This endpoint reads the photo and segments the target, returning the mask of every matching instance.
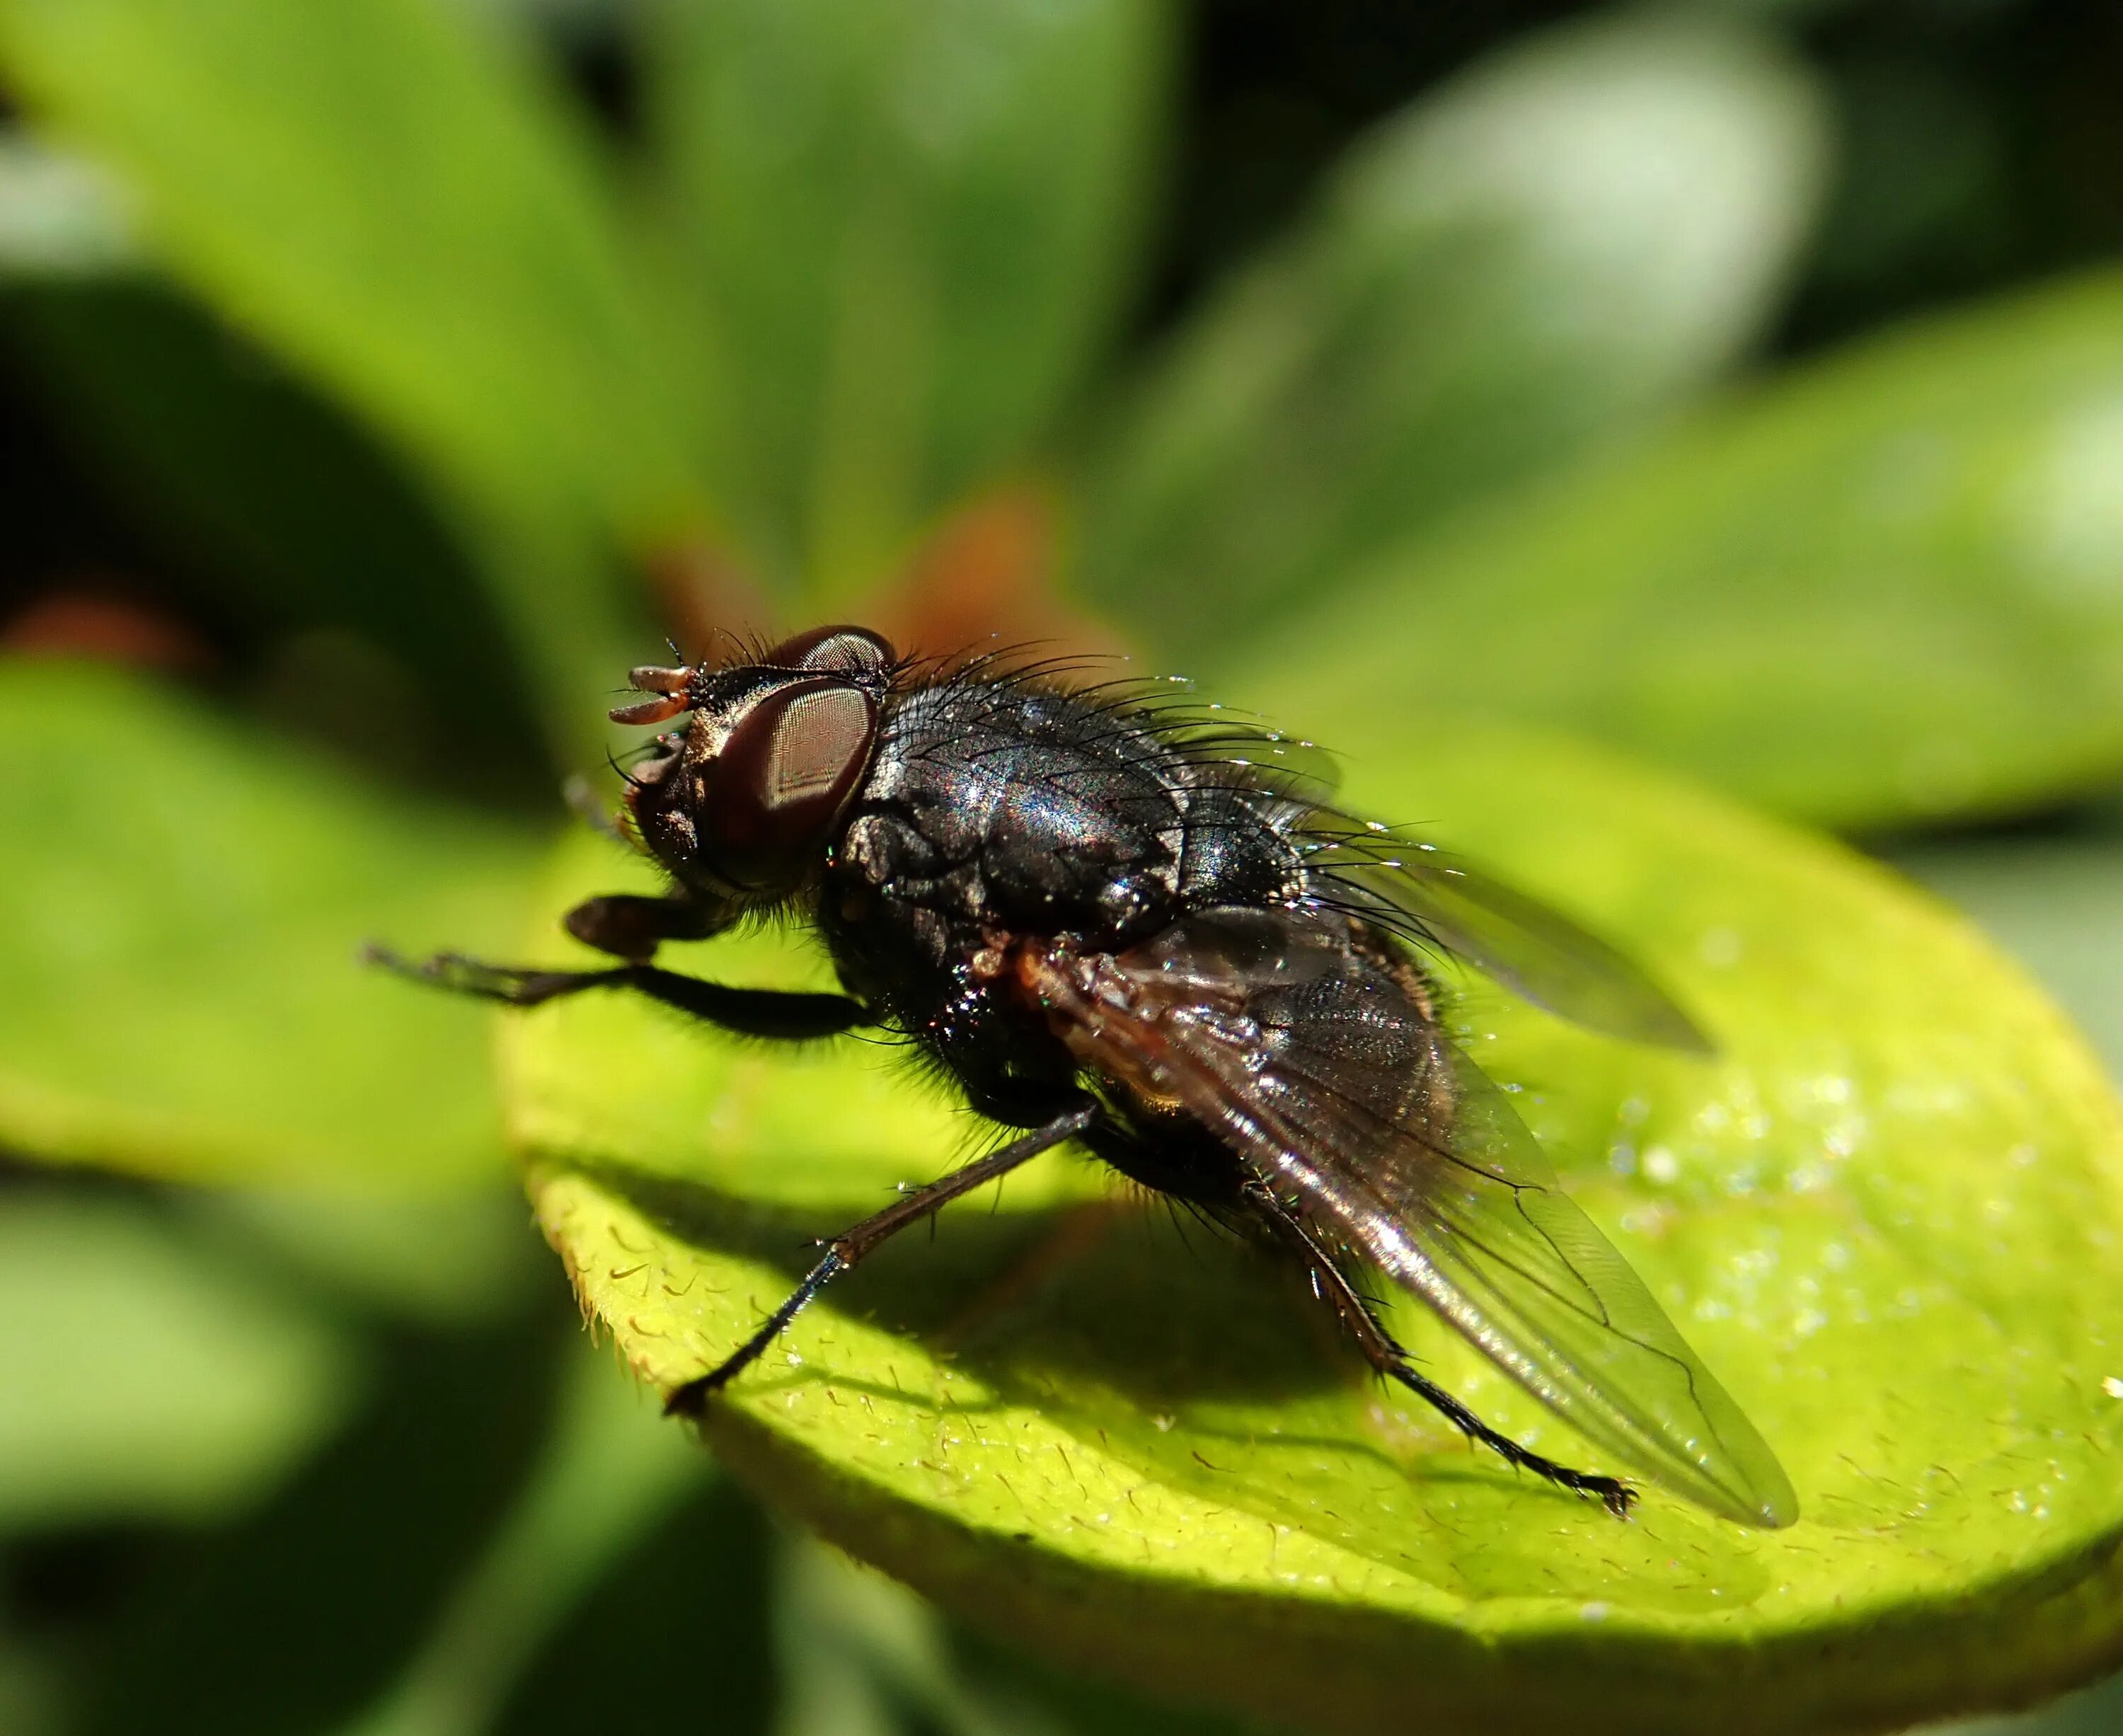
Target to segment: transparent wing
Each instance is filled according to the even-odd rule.
[[[1797,1498],[1773,1451],[1699,1359],[1629,1264],[1560,1188],[1538,1144],[1502,1093],[1425,1016],[1391,974],[1290,918],[1252,913],[1211,913],[1115,961],[1132,992],[1133,1016],[1118,1017],[1110,998],[1090,1009],[1121,1077],[1141,1077],[1213,1128],[1285,1199],[1431,1306],[1507,1373],[1597,1445],[1685,1497],[1743,1524],[1779,1527],[1797,1518]]]
[[[1357,1124],[1338,1141],[1319,1138],[1349,1105],[1333,1105],[1303,1149],[1277,1152],[1277,1166],[1343,1205],[1324,1212],[1382,1269],[1434,1307],[1481,1350],[1588,1438],[1682,1494],[1742,1523],[1778,1527],[1797,1518],[1796,1495],[1771,1449],[1688,1345],[1638,1274],[1558,1184],[1537,1144],[1500,1090],[1432,1026],[1433,1063],[1454,1105],[1446,1126],[1434,1114],[1411,1114],[1393,1129],[1386,1155],[1348,1177],[1335,1156],[1366,1131]],[[1293,1068],[1291,1095],[1306,1103],[1333,1088],[1317,1074],[1301,1085]]]
[[[1554,909],[1434,847],[1362,825],[1321,809],[1302,825],[1310,867],[1329,887],[1329,901],[1464,959],[1534,1004],[1602,1034],[1686,1051],[1710,1053],[1713,1045],[1686,1012],[1633,960]]]

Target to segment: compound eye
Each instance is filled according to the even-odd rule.
[[[717,868],[737,885],[759,885],[785,876],[818,844],[868,763],[876,727],[876,704],[866,692],[841,679],[817,679],[790,684],[761,698],[738,721],[715,761],[708,821]]]
[[[850,626],[834,626],[814,629],[785,640],[763,659],[766,667],[838,674],[857,678],[879,674],[894,661],[896,653],[884,638],[865,628]]]

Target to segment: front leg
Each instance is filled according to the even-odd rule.
[[[574,938],[596,950],[638,964],[649,962],[661,942],[706,940],[726,930],[734,919],[734,912],[684,891],[674,891],[659,897],[624,894],[595,895],[571,908],[563,919],[563,927]]]
[[[513,1006],[527,1007],[596,988],[630,989],[728,1032],[770,1039],[807,1040],[837,1035],[875,1020],[866,1007],[846,996],[830,993],[730,988],[643,964],[626,964],[600,969],[578,970],[506,967],[445,952],[416,963],[387,948],[373,945],[364,950],[366,961],[424,984]]]

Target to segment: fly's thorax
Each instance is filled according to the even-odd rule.
[[[1157,738],[1069,693],[947,678],[895,701],[885,721],[873,769],[847,828],[846,857],[893,902],[944,910],[954,917],[1042,934],[1071,933],[1117,945],[1152,931],[1176,909],[1183,817],[1174,760]]]
[[[1306,884],[1304,856],[1287,824],[1290,809],[1270,794],[1220,774],[1217,767],[1197,764],[1188,768],[1188,781],[1180,791],[1181,842],[1178,890],[1186,907],[1194,909],[1249,905],[1264,908],[1284,904],[1301,894]]]

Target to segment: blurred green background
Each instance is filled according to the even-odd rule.
[[[565,775],[602,766],[603,696],[658,640],[851,616],[939,650],[993,631],[1130,651],[1333,740],[1380,710],[1440,704],[1578,731],[1862,842],[1960,903],[2041,978],[2123,1072],[2123,13],[2103,0],[1705,0],[1658,7],[995,0],[0,0],[0,1731],[420,1732],[653,1728],[800,1733],[1231,1728],[1046,1672],[776,1526],[592,1353],[504,1166],[480,1039],[351,968],[362,936],[506,950],[531,924]],[[1994,1729],[2093,1733],[2123,1722],[2115,1683]]]

